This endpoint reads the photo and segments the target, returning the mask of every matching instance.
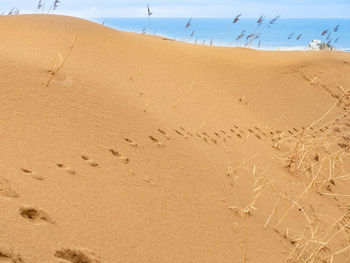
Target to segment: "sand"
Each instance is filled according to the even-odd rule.
[[[342,52],[276,52],[185,44],[157,37],[121,32],[78,18],[48,15],[0,16],[0,121],[1,155],[0,164],[0,262],[71,262],[75,263],[110,262],[286,262],[350,262],[350,185],[349,144],[350,120],[348,115],[350,82],[350,54]],[[45,85],[52,76],[50,69],[57,70],[77,35],[73,49],[48,86]]]

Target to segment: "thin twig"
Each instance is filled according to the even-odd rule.
[[[61,64],[51,73],[51,77],[50,78],[46,84],[46,86],[49,86],[50,83],[54,78],[58,72],[64,65],[65,63],[72,51],[76,42],[77,38],[78,35],[76,34],[71,46],[68,52],[64,58],[61,62]]]

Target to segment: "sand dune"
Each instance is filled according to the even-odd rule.
[[[1,153],[0,166],[0,262],[72,262],[77,263],[104,262],[285,262],[350,262],[350,183],[349,146],[350,119],[347,113],[350,109],[350,55],[342,52],[273,52],[186,44],[155,37],[117,31],[88,21],[70,17],[47,15],[0,16]],[[77,35],[76,41],[68,58],[49,84],[45,85],[66,55]]]

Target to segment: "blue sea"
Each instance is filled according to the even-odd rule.
[[[150,24],[147,18],[91,18],[92,21],[120,30],[132,32],[158,35],[172,39],[199,44],[229,46],[239,46],[271,50],[305,50],[311,40],[319,39],[323,42],[328,42],[337,49],[350,52],[350,19],[288,19],[278,18],[274,23],[270,23],[272,19],[265,18],[263,22],[259,25],[257,19],[241,18],[236,23],[232,23],[234,19],[218,18],[194,18],[190,20],[190,25],[186,28],[190,18],[150,18]]]

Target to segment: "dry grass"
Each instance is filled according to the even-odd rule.
[[[62,57],[60,53],[58,53],[58,56],[60,60],[60,62],[57,66],[55,65],[50,69],[51,75],[49,79],[46,83],[45,86],[49,86],[49,85],[53,79],[54,79],[58,72],[62,69],[64,65],[71,53],[76,43],[77,37],[77,35],[75,35],[75,37],[69,50],[64,58]]]
[[[146,103],[143,111],[146,112],[150,103],[150,99],[148,99]]]
[[[339,255],[350,251],[350,239],[349,235],[350,225],[350,210],[346,209],[345,200],[349,201],[350,196],[349,192],[337,192],[337,185],[341,186],[342,181],[350,180],[350,174],[345,170],[349,168],[346,164],[349,160],[350,146],[350,119],[346,117],[350,108],[342,106],[344,101],[348,101],[348,93],[341,89],[343,94],[331,108],[317,120],[294,135],[287,133],[280,133],[276,139],[274,147],[284,152],[278,159],[283,162],[286,169],[304,185],[304,190],[295,198],[279,193],[275,206],[265,224],[265,228],[269,225],[278,207],[280,198],[290,201],[291,205],[285,211],[274,226],[275,231],[279,233],[283,232],[283,227],[291,217],[292,211],[300,211],[305,219],[304,229],[292,238],[287,234],[283,234],[294,246],[286,260],[290,262],[323,262],[335,262]],[[311,208],[307,213],[305,209],[309,195],[316,193],[326,198],[333,198],[335,202],[340,203],[339,208],[344,210],[345,214],[340,219],[333,219],[329,222],[330,215],[311,213]],[[341,107],[345,112],[330,121],[326,121],[332,112]]]
[[[194,85],[197,79],[195,77],[194,79],[187,89],[185,91],[173,105],[173,106],[175,109],[178,104],[186,95],[192,88]]]

